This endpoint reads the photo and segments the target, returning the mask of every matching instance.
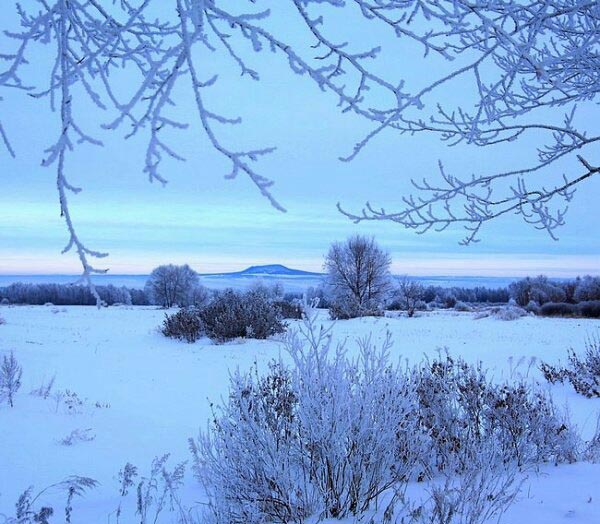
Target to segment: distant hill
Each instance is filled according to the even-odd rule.
[[[322,277],[321,273],[312,272],[289,268],[280,264],[271,264],[265,265],[251,266],[241,271],[222,273],[201,274],[201,276],[206,276],[210,277],[215,276],[222,276],[233,277],[237,276],[242,277],[249,277],[266,276],[275,277],[279,276]]]

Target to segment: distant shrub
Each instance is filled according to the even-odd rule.
[[[242,293],[229,289],[217,295],[211,303],[200,310],[200,316],[204,324],[207,335],[214,341],[223,342],[241,337],[264,339],[275,334],[284,332],[286,326],[282,321],[280,309],[263,294],[255,291],[250,291]]]
[[[448,292],[443,298],[442,302],[444,307],[449,309],[455,307],[457,301],[456,297],[452,294]]]
[[[546,380],[551,383],[569,381],[577,393],[589,398],[596,397],[600,397],[600,336],[597,335],[585,341],[584,354],[581,356],[571,349],[568,354],[568,366],[563,368],[542,362],[540,368]]]
[[[457,301],[454,307],[455,311],[464,312],[468,312],[472,311],[472,307],[468,305],[461,301]]]
[[[539,304],[535,301],[534,300],[530,300],[528,304],[526,305],[525,310],[529,312],[534,314],[537,315],[540,313],[540,308]]]
[[[489,317],[504,321],[514,321],[529,314],[526,310],[514,305],[508,305],[504,306],[497,306],[485,309],[485,310],[478,313],[475,317],[475,319],[479,319]]]
[[[540,307],[539,313],[541,316],[556,317],[567,317],[576,316],[578,313],[578,307],[575,305],[562,302],[547,302]]]
[[[0,300],[0,305],[9,305],[10,303],[9,299],[5,297]]]
[[[429,305],[423,300],[418,300],[415,304],[415,310],[420,311],[425,311],[429,310]]]
[[[384,316],[385,312],[383,308],[368,309],[362,310],[359,315],[357,311],[354,307],[346,307],[346,304],[342,302],[331,303],[329,310],[329,315],[332,320],[346,320],[361,317],[379,317]]]
[[[22,369],[18,363],[12,351],[9,356],[4,355],[0,369],[0,402],[6,400],[10,407],[14,407],[14,396],[21,387]]]
[[[279,308],[281,315],[282,319],[294,319],[298,320],[303,318],[304,310],[303,306],[297,301],[280,300],[273,303],[275,307]]]
[[[161,329],[162,333],[167,337],[186,341],[192,343],[198,340],[204,333],[204,325],[198,310],[194,308],[185,308],[171,315],[165,314],[165,318]]]
[[[600,318],[600,300],[595,300],[591,301],[585,301],[578,304],[579,313],[582,317],[589,318]]]

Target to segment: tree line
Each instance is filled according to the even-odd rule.
[[[575,304],[600,300],[600,277],[586,275],[573,279],[553,280],[543,275],[520,279],[506,287],[492,288],[481,286],[470,288],[456,286],[448,287],[421,284],[418,280],[407,277],[394,277],[391,273],[391,256],[371,237],[355,235],[342,242],[333,242],[324,259],[324,268],[327,273],[321,286],[308,288],[304,293],[285,293],[281,284],[265,286],[259,282],[257,286],[270,287],[262,291],[283,302],[318,299],[320,307],[329,309],[332,318],[349,318],[368,315],[381,315],[385,309],[408,311],[411,316],[416,309],[435,308],[454,308],[457,303],[484,304],[503,304],[512,299],[521,307],[535,308],[549,304]],[[218,294],[201,285],[198,275],[189,265],[160,265],[152,271],[143,289],[109,285],[95,287],[104,305],[157,305],[165,308],[207,305]],[[87,286],[79,285],[48,283],[38,284],[17,282],[0,288],[0,302],[12,304],[96,305],[96,299]]]

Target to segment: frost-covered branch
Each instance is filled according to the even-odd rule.
[[[87,283],[95,270],[87,259],[102,255],[79,241],[66,194],[78,190],[68,182],[65,158],[79,144],[101,144],[96,131],[86,132],[78,123],[77,111],[92,104],[101,114],[104,131],[124,130],[125,138],[143,134],[147,144],[142,167],[149,180],[165,184],[164,162],[185,160],[173,143],[173,135],[197,123],[211,147],[231,165],[227,179],[245,175],[277,210],[285,210],[272,192],[272,181],[261,174],[256,162],[275,148],[239,146],[226,140],[221,126],[241,124],[241,119],[212,109],[208,90],[219,90],[218,61],[230,62],[240,71],[240,81],[260,81],[260,55],[270,52],[281,58],[292,71],[332,96],[342,111],[374,125],[343,160],[352,160],[382,133],[433,135],[451,146],[459,144],[490,148],[532,136],[540,139],[536,163],[507,170],[454,175],[442,174],[439,184],[425,180],[416,184],[417,194],[403,198],[404,209],[392,212],[367,205],[362,213],[344,212],[354,220],[390,220],[420,232],[463,224],[467,229],[466,244],[476,240],[482,224],[513,211],[551,235],[564,221],[565,207],[577,186],[596,174],[598,134],[574,112],[578,103],[580,115],[597,100],[600,89],[600,6],[593,0],[528,0],[517,3],[504,0],[293,0],[289,2],[229,3],[212,0],[122,0],[113,3],[96,0],[37,0],[16,8],[21,29],[7,28],[4,37],[15,45],[0,55],[0,96],[9,89],[49,101],[61,129],[57,140],[48,150],[44,165],[56,168],[58,193],[69,236],[69,247],[78,253]],[[390,56],[412,56],[417,52],[428,72],[423,79],[409,80],[402,61],[390,60]],[[196,109],[186,122],[173,108],[186,92]],[[558,159],[573,160],[570,174],[561,181],[551,179]],[[16,154],[6,130],[11,128],[4,116],[0,122],[0,139],[10,156]],[[36,85],[25,72],[35,68],[48,79],[47,85]],[[56,48],[55,59],[49,64],[37,48],[40,44]],[[356,40],[362,26],[372,42]],[[127,71],[127,87],[117,81]]]

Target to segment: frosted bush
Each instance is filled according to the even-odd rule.
[[[540,308],[539,304],[535,301],[534,300],[530,300],[528,304],[525,306],[525,310],[536,315],[540,314]]]
[[[358,340],[358,356],[350,358],[342,345],[333,345],[329,331],[318,327],[310,315],[300,332],[287,334],[285,345],[295,367],[274,361],[264,375],[254,371],[232,375],[229,397],[216,408],[209,429],[190,442],[196,473],[209,498],[209,521],[228,524],[301,522],[310,517],[341,519],[364,514],[378,504],[383,493],[401,493],[409,480],[428,481],[433,498],[417,512],[421,516],[412,522],[452,523],[479,522],[477,514],[499,515],[512,500],[518,468],[527,469],[543,462],[570,462],[576,460],[581,447],[578,437],[547,395],[529,383],[494,384],[483,369],[443,354],[410,370],[389,364],[390,337],[377,349],[368,337]],[[436,488],[441,476],[446,479],[447,496]],[[392,508],[396,515],[415,504],[403,500],[402,510]],[[444,508],[459,513],[443,521]],[[462,490],[472,494],[468,500],[458,496]]]
[[[274,304],[280,311],[283,319],[290,319],[301,320],[304,316],[304,308],[301,302],[297,300],[290,301],[288,300],[279,300],[274,302]]]
[[[264,339],[276,334],[284,332],[286,326],[282,321],[279,308],[274,304],[261,292],[253,291],[242,293],[230,289],[218,294],[210,304],[200,310],[200,317],[205,327],[207,335],[216,342],[222,342],[241,337]]]
[[[275,363],[263,379],[254,373],[234,374],[229,399],[217,409],[210,429],[201,435],[197,443],[192,440],[192,449],[196,456],[196,471],[211,500],[212,517],[216,522],[248,524],[268,521],[277,523],[301,521],[311,515],[339,518],[364,512],[387,489],[396,483],[410,477],[420,452],[416,421],[410,414],[416,409],[415,396],[410,394],[408,380],[391,367],[388,360],[389,337],[379,350],[366,338],[360,342],[360,358],[350,359],[341,346],[331,347],[330,333],[311,324],[303,335],[291,334],[286,341],[286,348],[296,364],[292,370]]]
[[[14,397],[21,386],[22,369],[11,351],[9,356],[3,356],[2,363],[0,367],[0,402],[5,401],[12,407],[14,406]]]
[[[572,462],[576,460],[579,447],[578,438],[563,415],[555,407],[550,397],[534,386],[523,382],[515,384],[496,384],[490,381],[482,368],[444,354],[413,371],[416,390],[419,398],[419,418],[422,431],[428,436],[430,450],[423,465],[430,476],[434,476],[436,471],[448,472],[450,468],[461,474],[476,459],[482,445],[489,443],[501,454],[503,462],[511,461],[521,466],[528,466],[544,462]]]
[[[461,301],[457,301],[454,307],[455,311],[464,312],[468,312],[472,311],[472,308],[468,305]]]
[[[576,392],[589,398],[596,397],[600,397],[600,336],[597,334],[588,339],[585,343],[584,352],[581,356],[571,349],[568,354],[568,366],[563,368],[551,365],[542,361],[540,368],[547,381],[553,384],[557,382],[563,382],[567,379],[571,384]]]
[[[499,320],[508,321],[512,321],[528,315],[528,311],[518,306],[509,304],[505,306],[499,306],[488,308],[482,311],[475,316],[475,319],[478,319],[490,317]]]
[[[174,338],[187,341],[188,343],[192,343],[198,340],[204,333],[204,324],[197,309],[193,308],[188,308],[180,310],[174,314],[170,315],[166,314],[161,329],[163,335],[170,338]]]

